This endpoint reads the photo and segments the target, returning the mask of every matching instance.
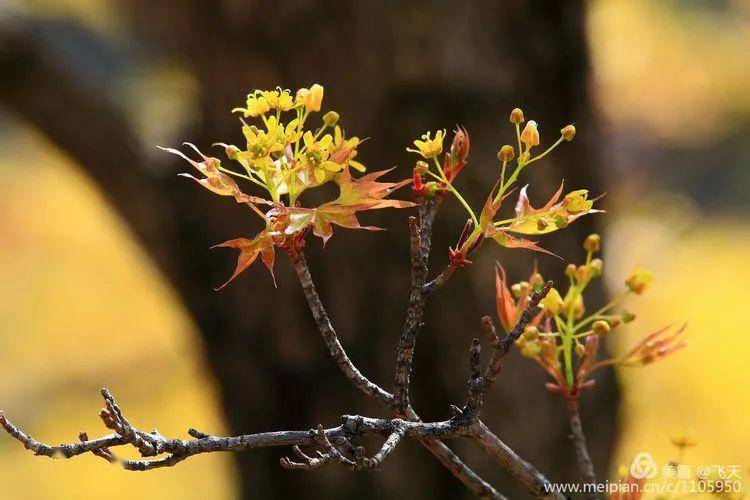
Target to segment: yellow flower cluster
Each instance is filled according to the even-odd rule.
[[[310,114],[321,110],[324,93],[324,88],[317,83],[308,88],[299,89],[293,98],[290,90],[278,88],[274,90],[257,90],[248,95],[245,107],[236,108],[231,111],[243,114],[243,132],[246,142],[245,150],[234,146],[224,145],[230,158],[240,163],[246,172],[242,176],[265,188],[276,202],[283,195],[288,194],[291,206],[305,189],[323,184],[333,179],[335,175],[348,166],[363,172],[366,168],[355,159],[360,141],[358,137],[345,138],[342,130],[338,124],[339,114],[331,110],[323,116],[322,125],[316,129],[307,129],[306,125]],[[245,122],[247,118],[259,118],[261,122],[256,125]],[[285,123],[283,113],[291,112],[295,115]]]

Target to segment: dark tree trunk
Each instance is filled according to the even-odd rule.
[[[264,2],[123,1],[138,48],[154,57],[177,58],[191,69],[200,83],[200,115],[195,130],[183,137],[205,148],[217,140],[240,143],[239,127],[228,109],[242,102],[247,89],[280,86],[295,88],[315,82],[326,84],[325,104],[339,111],[349,132],[373,138],[361,150],[366,164],[379,168],[400,165],[401,176],[408,174],[414,160],[403,149],[424,130],[464,124],[472,135],[472,161],[459,182],[472,202],[478,206],[497,173],[496,150],[514,137],[506,116],[517,104],[541,124],[542,139],[551,140],[562,126],[574,120],[582,133],[551,160],[534,167],[530,178],[539,197],[549,196],[562,176],[571,189],[583,187],[602,192],[596,165],[596,123],[591,111],[584,8],[581,2],[423,2],[409,3],[324,1]],[[241,208],[175,178],[175,163],[152,164],[117,109],[101,96],[75,86],[81,82],[58,61],[50,61],[44,43],[9,31],[3,38],[13,50],[0,52],[1,67],[0,103],[34,125],[87,170],[120,211],[178,291],[201,331],[209,362],[221,389],[224,410],[232,434],[335,422],[342,413],[385,414],[384,410],[360,395],[340,376],[318,337],[289,264],[280,258],[277,290],[263,269],[252,269],[220,293],[212,290],[233,268],[234,254],[208,250],[212,244],[258,230]],[[338,232],[323,253],[317,240],[308,245],[311,269],[343,342],[361,369],[387,388],[391,388],[397,339],[403,319],[408,283],[408,237],[405,212],[390,212],[367,220],[388,228],[388,233]],[[487,246],[468,271],[458,276],[427,309],[427,326],[417,346],[414,405],[425,418],[446,417],[448,405],[462,399],[466,349],[479,328],[479,318],[493,310],[493,260],[503,261],[517,280],[525,276],[533,258]],[[376,474],[353,474],[332,470],[310,473],[287,472],[278,467],[279,449],[237,455],[243,498],[458,498],[468,492],[420,446],[405,446]],[[543,391],[543,377],[532,365],[514,356],[489,399],[485,421],[516,450],[557,481],[574,477],[573,451],[568,444],[564,404]],[[583,403],[582,413],[594,459],[600,473],[606,470],[613,443],[616,394],[613,378],[597,384],[596,405]],[[463,226],[462,210],[451,202],[436,222],[434,269],[445,263],[447,248]],[[567,259],[580,258],[579,243],[597,221],[588,219],[543,242]],[[509,477],[468,449],[465,454],[499,490],[513,498],[522,495]],[[555,258],[537,257],[541,268],[562,268]],[[114,154],[102,149],[115,144]],[[39,102],[42,94],[56,97]],[[71,102],[83,107],[70,111]]]

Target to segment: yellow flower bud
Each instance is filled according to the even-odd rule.
[[[511,291],[514,297],[516,298],[520,298],[523,293],[528,289],[529,285],[529,283],[522,281],[511,286]]]
[[[583,249],[589,252],[595,253],[599,251],[600,247],[601,237],[597,234],[590,234],[585,240],[583,244]]]
[[[630,276],[626,279],[625,283],[629,290],[639,295],[643,293],[653,280],[653,276],[647,271],[641,268],[636,268],[631,272]]]
[[[571,315],[577,319],[582,317],[585,310],[582,294],[578,293],[574,293],[572,288],[570,288],[563,301],[563,308],[567,314]]]
[[[576,133],[576,131],[575,127],[571,124],[568,125],[561,129],[561,134],[564,140],[568,141],[572,141]]]
[[[621,316],[622,321],[626,324],[631,322],[636,319],[636,315],[632,313],[628,312],[624,312]]]
[[[547,314],[551,316],[558,314],[563,304],[563,300],[559,293],[555,288],[551,288],[548,294],[540,301],[543,311]]]
[[[537,124],[534,120],[530,120],[526,125],[521,133],[521,140],[528,148],[539,145],[540,139]]]
[[[570,224],[567,218],[559,214],[554,217],[553,221],[556,227],[561,229],[566,227]]]
[[[511,161],[515,156],[515,151],[512,145],[504,145],[500,150],[497,155],[499,160],[504,162]]]
[[[511,123],[518,124],[522,123],[524,120],[524,116],[523,111],[519,108],[514,108],[511,113],[509,119]]]
[[[416,163],[414,171],[420,175],[424,175],[429,169],[429,165],[425,162],[421,160],[417,161]]]
[[[532,341],[537,339],[539,335],[539,332],[537,327],[533,326],[527,326],[524,331],[523,335],[527,340]]]
[[[578,343],[576,343],[575,346],[575,351],[578,356],[581,357],[586,353],[585,348],[582,344]]]
[[[296,99],[297,104],[303,105],[308,112],[315,112],[320,111],[324,93],[324,89],[320,84],[315,84],[310,87],[310,89],[304,88],[297,90]]]
[[[325,113],[323,117],[323,121],[326,126],[329,127],[333,127],[337,124],[339,119],[339,115],[337,112],[333,111],[328,111],[330,112]]]
[[[565,272],[566,276],[571,277],[575,276],[576,270],[576,265],[571,263],[567,265]]]
[[[532,274],[532,275],[529,282],[530,286],[535,287],[539,286],[540,287],[544,284],[544,280],[542,275],[540,273],[536,272]]]
[[[592,277],[598,277],[602,275],[603,269],[603,263],[602,259],[596,258],[591,261],[589,265],[591,269],[591,273]]]
[[[600,336],[603,336],[610,331],[611,328],[608,322],[602,320],[598,320],[593,323],[592,328],[593,333]]]

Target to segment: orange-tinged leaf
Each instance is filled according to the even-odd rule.
[[[357,179],[352,178],[349,168],[344,168],[337,180],[340,190],[339,196],[336,200],[326,203],[315,209],[292,209],[298,211],[308,210],[313,214],[311,222],[314,235],[323,239],[325,245],[332,235],[334,225],[350,229],[381,230],[381,228],[370,226],[362,226],[357,217],[356,212],[360,211],[387,208],[407,208],[415,205],[411,202],[385,198],[395,190],[413,181],[409,179],[398,182],[381,182],[377,179],[391,170],[374,172]]]
[[[321,207],[316,210],[313,225],[313,233],[323,239],[324,246],[332,235],[333,230],[332,225],[334,224],[344,228],[374,231],[382,230],[382,228],[371,226],[362,226],[359,221],[355,212],[347,207],[330,205]]]
[[[508,332],[514,327],[518,320],[518,310],[516,304],[511,295],[511,293],[507,286],[507,282],[506,273],[503,267],[498,264],[496,267],[496,304],[498,317],[505,331]]]
[[[535,242],[513,236],[509,234],[504,229],[496,228],[491,228],[486,235],[494,240],[503,247],[510,248],[519,248],[546,253],[559,258],[557,255],[539,246]]]
[[[338,180],[340,194],[338,198],[326,205],[332,204],[353,207],[357,210],[367,210],[391,207],[396,208],[404,208],[416,205],[411,202],[399,200],[384,199],[394,191],[410,183],[413,179],[408,179],[398,182],[378,182],[378,178],[392,170],[393,169],[384,170],[371,173],[357,179],[352,178],[349,169],[344,169]]]
[[[593,204],[596,199],[588,200],[588,191],[580,190],[569,193],[562,201],[558,202],[562,193],[563,185],[562,182],[555,194],[541,208],[534,208],[530,203],[527,192],[528,184],[521,189],[515,210],[517,216],[501,228],[514,233],[530,235],[537,235],[551,233],[567,225],[586,214],[600,212],[593,209]]]
[[[268,268],[275,282],[273,270],[274,261],[275,257],[273,239],[265,230],[251,240],[246,238],[239,238],[227,241],[213,246],[212,248],[222,247],[235,248],[240,251],[236,268],[231,277],[223,284],[215,289],[219,290],[223,288],[249,267],[258,257],[261,253],[263,262]]]
[[[177,149],[160,147],[158,148],[181,157],[187,161],[206,177],[202,178],[197,178],[190,174],[182,173],[177,175],[191,179],[210,191],[218,195],[234,197],[238,203],[245,203],[254,206],[260,204],[269,204],[268,200],[254,196],[248,195],[242,192],[236,182],[228,175],[218,170],[220,164],[220,160],[216,158],[206,156],[191,143],[185,143],[200,155],[203,160],[202,162],[197,162],[188,157]]]
[[[564,181],[562,181],[558,189],[546,204],[538,209],[534,209],[531,205],[527,194],[528,184],[521,189],[519,193],[519,198],[515,208],[516,216],[521,217],[525,215],[549,210],[559,199],[562,194],[564,187]]]
[[[480,214],[479,222],[480,224],[480,229],[485,232],[493,226],[493,220],[497,212],[506,198],[516,190],[514,189],[505,194],[496,201],[494,199],[494,188],[488,197]]]

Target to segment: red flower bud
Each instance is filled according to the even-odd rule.
[[[468,133],[465,129],[458,127],[454,132],[454,137],[450,148],[450,152],[445,156],[444,168],[445,176],[449,182],[453,180],[460,171],[467,163],[470,146],[470,141]]]

